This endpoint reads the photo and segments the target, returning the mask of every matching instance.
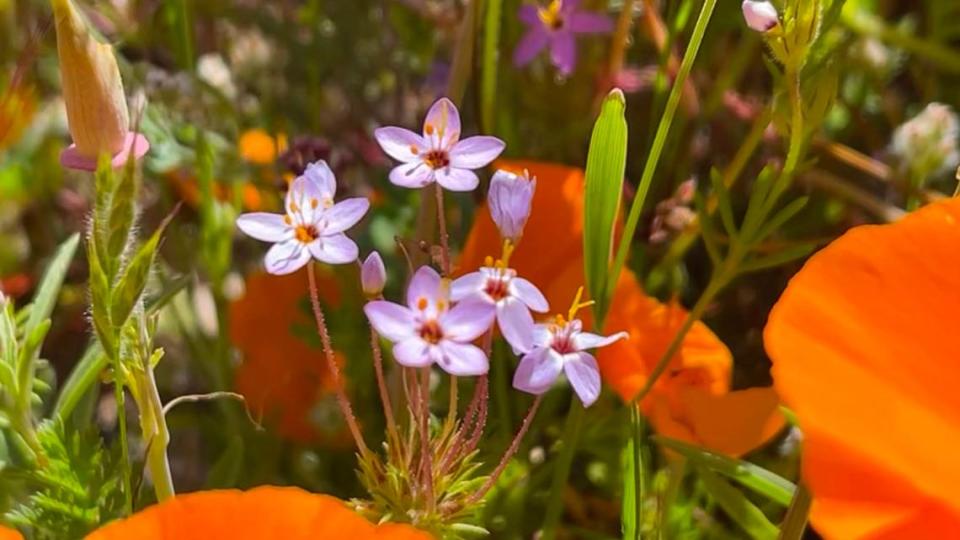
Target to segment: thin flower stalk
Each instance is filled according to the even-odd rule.
[[[370,340],[378,389],[384,412],[385,419],[387,426],[387,435],[391,453],[396,452],[398,448],[400,439],[391,399],[384,375],[382,349],[380,345],[380,338],[376,331],[371,327],[370,332]]]
[[[489,491],[495,484],[519,448],[520,444],[528,431],[531,424],[543,400],[542,394],[535,399],[523,421],[520,428],[492,474],[488,478],[482,487],[469,498],[467,504],[473,504],[479,502]]]

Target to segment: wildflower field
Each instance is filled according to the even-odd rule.
[[[743,539],[960,540],[960,1],[934,0],[0,0],[0,540],[476,539],[599,540]]]

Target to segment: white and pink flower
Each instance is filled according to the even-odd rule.
[[[369,201],[365,198],[351,198],[335,204],[336,180],[325,160],[309,165],[304,174],[293,181],[286,196],[284,215],[260,212],[244,214],[237,219],[237,227],[246,234],[256,239],[274,244],[267,253],[265,259],[266,270],[271,274],[282,275],[293,273],[303,267],[313,258],[329,264],[343,264],[355,261],[358,255],[357,245],[343,233],[360,221],[369,209]]]
[[[363,308],[373,328],[382,336],[394,343],[393,354],[399,364],[413,368],[427,367],[435,364],[451,375],[464,376],[474,376],[486,374],[489,369],[489,362],[486,354],[472,342],[488,331],[493,322],[495,311],[490,304],[474,299],[468,299],[451,306],[449,290],[451,285],[429,266],[423,266],[415,274],[408,287],[406,306],[383,300],[370,302]]]
[[[513,385],[516,389],[536,395],[544,394],[554,383],[562,371],[585,407],[594,403],[599,396],[601,388],[601,377],[596,359],[586,351],[606,346],[629,336],[625,331],[606,337],[582,331],[582,323],[578,318],[567,322],[558,317],[558,321],[548,324],[537,324],[533,336],[534,348],[523,357],[514,375]]]
[[[523,233],[524,228],[531,212],[532,199],[536,190],[536,179],[531,179],[526,171],[522,176],[511,173],[507,171],[497,170],[491,179],[488,195],[488,204],[491,217],[497,226],[502,238],[510,240],[514,244],[518,243]]]
[[[389,177],[392,183],[401,187],[418,188],[437,182],[443,187],[451,191],[471,191],[477,187],[479,179],[473,171],[486,166],[499,156],[505,148],[505,143],[498,138],[487,136],[475,136],[460,140],[461,126],[459,113],[455,105],[447,98],[441,98],[430,109],[425,118],[422,135],[400,127],[385,127],[375,130],[375,138],[386,153],[401,164],[392,170]]]

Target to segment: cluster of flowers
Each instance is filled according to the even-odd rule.
[[[547,322],[537,324],[531,312],[546,313],[550,306],[538,287],[509,267],[509,256],[521,240],[537,180],[499,170],[492,176],[488,198],[490,212],[503,238],[503,253],[498,260],[488,257],[486,265],[454,280],[429,266],[418,268],[408,286],[405,305],[381,299],[387,275],[381,256],[373,251],[360,266],[363,291],[371,300],[363,309],[375,331],[393,343],[394,359],[405,367],[420,368],[436,365],[453,376],[482,376],[489,371],[488,353],[472,343],[496,327],[522,359],[513,379],[514,388],[536,395],[544,394],[563,372],[585,406],[595,402],[602,386],[596,360],[587,351],[626,337],[625,332],[608,337],[585,332],[576,312],[589,303],[581,303],[579,293],[566,317],[559,315]],[[250,213],[238,217],[237,226],[252,238],[273,243],[265,258],[266,271],[279,275],[295,272],[313,259],[330,264],[345,264],[358,260],[358,246],[344,233],[362,219],[370,207],[365,197],[334,202],[336,183],[332,170],[322,161],[311,165],[292,183],[286,197],[286,214]],[[425,119],[422,135],[396,126],[378,129],[375,137],[385,152],[401,163],[389,173],[392,184],[415,189],[436,183],[451,191],[473,191],[480,183],[474,170],[490,164],[503,151],[505,144],[495,137],[479,136],[462,139],[459,112],[447,98],[434,103]]]

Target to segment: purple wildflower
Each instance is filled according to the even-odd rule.
[[[564,77],[571,74],[576,66],[577,55],[575,39],[577,34],[599,34],[612,32],[613,22],[610,18],[600,14],[578,9],[580,0],[552,0],[546,8],[527,4],[520,7],[519,17],[529,28],[527,33],[521,40],[514,52],[514,64],[519,67],[527,64],[545,48],[549,47],[552,62]]]
[[[492,177],[488,194],[488,203],[491,216],[500,231],[501,237],[508,240],[514,245],[518,243],[530,214],[533,195],[536,189],[536,179],[531,180],[527,171],[521,176],[499,169]]]
[[[475,136],[460,141],[461,125],[458,109],[449,99],[442,98],[433,105],[425,118],[422,136],[404,128],[396,127],[385,127],[375,130],[375,137],[383,150],[394,159],[402,163],[391,171],[389,179],[392,183],[401,187],[418,188],[437,182],[443,187],[452,191],[471,191],[477,187],[479,180],[473,170],[486,166],[499,156],[505,148],[505,143],[498,138],[487,136]]]

